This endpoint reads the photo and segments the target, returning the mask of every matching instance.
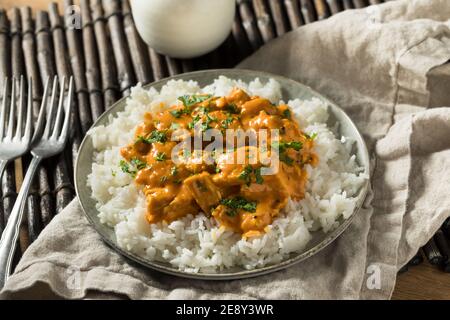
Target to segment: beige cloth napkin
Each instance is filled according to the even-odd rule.
[[[446,0],[400,0],[359,10],[346,11],[327,20],[302,27],[268,44],[240,65],[244,68],[261,69],[295,79],[309,85],[336,102],[345,109],[356,123],[367,141],[373,160],[372,190],[363,208],[347,231],[336,241],[313,257],[285,270],[257,278],[235,281],[209,282],[181,279],[147,270],[127,261],[105,245],[84,217],[76,199],[57,216],[27,251],[2,293],[4,298],[41,298],[58,296],[68,298],[100,297],[131,298],[228,299],[367,298],[389,298],[394,286],[397,272],[433,234],[450,213],[450,107],[450,80],[450,43],[450,3]]]

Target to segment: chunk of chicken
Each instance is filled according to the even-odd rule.
[[[149,223],[155,223],[160,221],[162,216],[164,207],[168,205],[175,197],[174,193],[167,188],[155,188],[144,191],[147,199],[147,211],[146,218]]]
[[[213,182],[211,176],[208,172],[203,172],[203,173],[192,176],[186,179],[184,183],[188,189],[191,193],[197,203],[205,214],[209,215],[211,211],[220,201],[222,197],[220,192]]]
[[[196,214],[199,212],[199,208],[195,201],[195,200],[191,193],[185,184],[183,184],[180,190],[176,196],[163,210],[165,216],[165,220],[169,222],[176,220],[186,215],[191,214]]]
[[[253,117],[258,115],[261,111],[265,111],[265,113],[269,115],[273,115],[277,114],[277,108],[267,99],[259,98],[255,98],[246,102],[242,105],[241,114],[243,118],[249,119]]]

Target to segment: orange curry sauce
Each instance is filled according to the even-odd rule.
[[[317,165],[318,159],[312,149],[314,145],[314,138],[301,131],[298,125],[291,117],[291,112],[287,105],[273,105],[269,100],[257,97],[251,97],[241,89],[234,89],[230,95],[225,97],[212,97],[208,95],[186,96],[179,98],[181,102],[154,116],[149,113],[145,114],[143,123],[138,126],[135,132],[135,140],[121,150],[121,154],[124,159],[121,163],[122,170],[133,175],[136,184],[141,185],[147,201],[147,211],[146,218],[149,223],[155,223],[163,220],[169,223],[190,214],[194,215],[202,211],[208,216],[212,215],[221,226],[239,233],[245,238],[257,236],[263,234],[279,213],[286,205],[289,198],[299,200],[303,198],[307,176],[305,164]],[[235,157],[238,147],[217,157],[211,165],[201,161],[193,161],[195,157],[194,153],[185,155],[186,162],[175,164],[171,158],[172,150],[180,141],[171,141],[171,134],[178,129],[187,129],[192,137],[195,133],[194,126],[200,124],[205,129],[217,129],[223,132],[227,129],[253,129],[257,132],[261,129],[279,129],[279,171],[272,175],[261,175],[262,164],[258,161],[254,164],[244,163],[238,164],[225,161],[227,157]],[[244,146],[247,155],[252,147]]]

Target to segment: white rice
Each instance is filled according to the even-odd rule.
[[[258,78],[248,84],[219,76],[211,85],[201,88],[193,81],[170,81],[158,93],[155,89],[145,90],[139,85],[133,89],[124,111],[109,119],[109,125],[95,128],[90,131],[96,151],[93,161],[91,174],[88,179],[88,183],[92,189],[92,197],[96,200],[101,222],[115,229],[118,244],[123,248],[148,259],[166,262],[181,270],[192,272],[216,272],[234,266],[239,266],[250,269],[280,262],[292,253],[302,251],[311,238],[311,232],[321,229],[326,233],[339,225],[338,219],[342,218],[346,219],[353,213],[356,203],[356,195],[367,177],[355,162],[355,156],[350,154],[352,141],[345,137],[337,137],[326,125],[328,113],[326,104],[315,98],[309,101],[293,100],[288,102],[294,113],[295,118],[306,133],[317,133],[315,150],[320,158],[317,168],[307,167],[309,177],[304,199],[298,202],[290,201],[287,207],[270,227],[270,231],[258,238],[243,240],[240,235],[219,228],[214,218],[208,218],[201,214],[194,216],[190,215],[169,224],[163,222],[150,225],[145,220],[145,199],[143,194],[133,182],[131,177],[119,169],[118,164],[121,159],[119,150],[133,139],[133,134],[136,126],[143,121],[144,112],[156,112],[177,103],[177,97],[186,94],[195,94],[201,92],[217,95],[226,95],[236,86],[242,88],[251,94],[267,98],[276,103],[280,102],[281,96],[280,84],[273,80],[263,84]]]

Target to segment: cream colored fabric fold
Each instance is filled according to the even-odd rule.
[[[56,217],[27,251],[2,293],[2,298],[46,298],[54,295],[66,298],[109,297],[189,299],[385,299],[391,296],[397,272],[435,232],[450,213],[450,198],[447,193],[450,179],[450,85],[442,85],[442,81],[450,83],[450,68],[446,64],[450,58],[450,4],[445,0],[400,0],[364,9],[347,11],[320,22],[307,25],[270,42],[242,63],[238,67],[267,71],[289,77],[312,87],[340,105],[349,114],[363,134],[370,150],[373,167],[371,190],[362,210],[345,233],[317,255],[288,269],[254,279],[214,282],[181,279],[147,270],[127,261],[106,246],[86,220],[76,199]]]

